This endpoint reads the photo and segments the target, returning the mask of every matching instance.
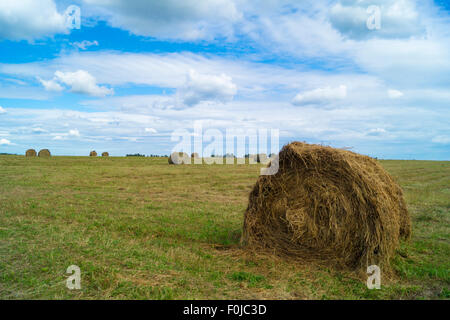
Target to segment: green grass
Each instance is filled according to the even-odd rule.
[[[392,262],[396,274],[388,279],[382,278],[382,290],[368,290],[364,282],[351,273],[332,270],[325,267],[285,261],[275,257],[249,254],[239,246],[243,217],[249,193],[259,174],[259,165],[197,165],[169,166],[165,158],[121,158],[53,157],[49,159],[29,158],[18,156],[0,156],[0,298],[7,299],[428,299],[449,299],[450,285],[450,231],[450,162],[414,161],[381,161],[383,165],[403,187],[413,222],[412,241],[402,244]],[[68,290],[65,285],[67,267],[73,263],[81,268],[81,290]]]

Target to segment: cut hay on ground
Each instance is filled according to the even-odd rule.
[[[37,156],[37,152],[33,149],[28,149],[26,152],[25,156],[28,157],[35,157]]]
[[[97,152],[95,151],[91,151],[89,155],[91,157],[97,157]]]
[[[109,153],[107,152],[103,152],[102,155],[102,157],[109,157]]]
[[[43,149],[39,151],[38,156],[41,157],[50,157],[51,155],[50,151],[47,149]]]
[[[400,238],[409,238],[411,230],[410,219],[401,189],[386,171],[372,158],[344,150],[295,142],[283,147],[279,155],[279,169],[276,175],[259,177],[249,197],[249,203],[245,214],[242,242],[252,249],[268,249],[273,252],[305,260],[321,260],[330,265],[354,269],[365,268],[369,265],[387,266],[399,243]]]
[[[187,153],[181,152],[174,152],[169,156],[168,163],[171,164],[189,164],[191,163],[191,159],[188,155]]]

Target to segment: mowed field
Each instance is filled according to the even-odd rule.
[[[123,158],[55,157],[44,159],[19,156],[0,156],[0,299],[450,299],[450,162],[422,161],[380,161],[402,186],[412,219],[413,233],[411,241],[402,244],[392,262],[394,275],[382,277],[382,290],[369,290],[363,280],[352,272],[332,270],[325,265],[311,265],[300,260],[290,261],[265,254],[249,253],[238,244],[249,193],[259,174],[260,165],[167,165],[167,158]],[[74,264],[81,268],[81,290],[66,289],[67,267]]]

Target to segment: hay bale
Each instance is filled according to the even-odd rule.
[[[171,164],[190,164],[191,162],[191,158],[189,158],[188,154],[184,152],[174,152],[169,156],[168,163]]]
[[[35,157],[37,156],[37,152],[33,149],[28,149],[26,152],[25,156],[28,157]]]
[[[369,157],[344,150],[296,142],[283,147],[279,155],[279,171],[274,175],[260,176],[250,194],[248,207],[245,213],[242,242],[251,248],[266,248],[283,255],[293,256],[298,259],[324,261],[329,265],[358,269],[364,269],[369,265],[387,266],[399,243],[400,238],[409,238],[411,230],[410,219],[401,189],[377,161]]]
[[[266,164],[270,161],[265,153],[259,153],[261,154],[257,154],[257,158],[256,159],[258,163],[261,163]]]
[[[43,149],[39,151],[38,156],[41,157],[50,157],[51,155],[50,151],[47,149]]]
[[[255,164],[259,161],[257,161],[258,159],[258,155],[256,154],[249,154],[248,161],[249,164]]]
[[[109,153],[107,152],[103,152],[102,155],[102,157],[109,157]]]
[[[199,158],[199,154],[194,152],[194,153],[191,154],[191,158]]]
[[[91,157],[97,157],[97,152],[95,151],[91,151],[89,155]]]

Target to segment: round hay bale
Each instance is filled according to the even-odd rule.
[[[249,154],[248,161],[249,164],[255,164],[259,161],[257,161],[258,159],[258,155],[256,154]]]
[[[189,164],[191,163],[191,159],[186,152],[174,152],[169,156],[168,163],[171,164]]]
[[[26,157],[35,157],[37,156],[37,152],[33,149],[28,149],[25,154]]]
[[[265,248],[283,255],[293,256],[298,259],[324,261],[329,265],[354,269],[364,268],[373,264],[386,266],[393,255],[400,239],[409,237],[411,230],[410,219],[401,189],[377,161],[369,157],[344,150],[296,142],[283,147],[279,155],[279,169],[276,174],[259,177],[249,197],[249,203],[244,218],[242,242],[251,248]]]
[[[199,158],[199,154],[194,152],[194,153],[191,154],[191,158]]]
[[[95,151],[91,151],[89,155],[91,157],[97,157],[97,152]]]
[[[102,157],[109,157],[109,153],[107,152],[103,152],[102,155]]]
[[[47,149],[43,149],[39,151],[38,156],[41,157],[50,157],[51,155],[50,151]]]
[[[267,164],[269,160],[266,154],[264,153],[259,153],[261,154],[257,154],[257,162],[260,163]]]

